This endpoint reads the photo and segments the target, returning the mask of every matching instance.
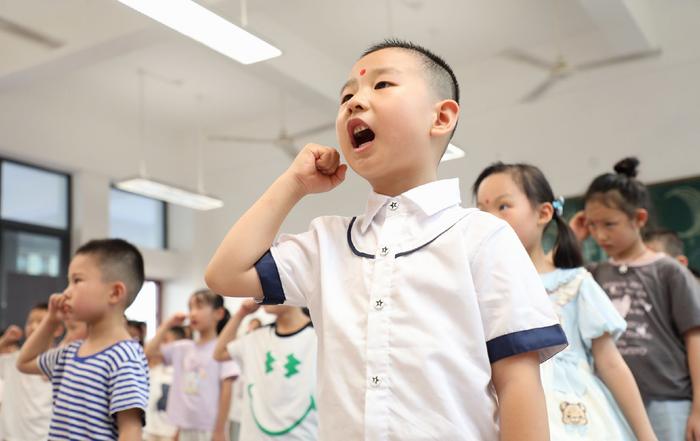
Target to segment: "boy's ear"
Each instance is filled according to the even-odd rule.
[[[447,99],[449,100],[444,100],[437,103],[435,109],[435,118],[431,130],[431,135],[436,137],[449,136],[456,126],[459,115],[460,109],[459,105],[456,101]]]
[[[689,263],[689,260],[687,256],[683,255],[679,255],[675,257],[678,262],[682,264],[681,265],[688,267]]]
[[[127,295],[127,289],[124,283],[120,281],[112,282],[112,289],[109,296],[109,304],[113,305],[117,304],[126,299]]]

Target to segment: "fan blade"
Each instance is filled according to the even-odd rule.
[[[616,64],[620,64],[659,56],[663,52],[659,49],[645,51],[632,53],[600,60],[595,60],[577,65],[572,69],[580,71],[589,70],[616,65]]]
[[[555,63],[548,61],[526,52],[518,49],[513,48],[509,48],[500,53],[502,55],[516,61],[531,65],[531,66],[547,70],[551,70],[555,67]]]
[[[335,128],[335,122],[331,123],[328,123],[307,129],[295,133],[289,136],[291,139],[301,138],[330,130]]]
[[[257,138],[237,136],[223,135],[210,135],[206,138],[211,141],[224,142],[250,143],[274,144],[279,140],[276,138]]]
[[[525,103],[533,102],[541,96],[554,85],[558,81],[566,76],[561,74],[551,74],[542,82],[530,92],[520,100]]]
[[[294,160],[297,156],[299,152],[295,147],[293,142],[289,138],[284,140],[279,140],[276,144],[290,159]]]
[[[0,16],[0,29],[1,29],[16,36],[33,42],[51,49],[55,49],[63,46],[63,42],[40,33],[34,30],[14,22]]]

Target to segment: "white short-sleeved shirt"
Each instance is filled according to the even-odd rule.
[[[461,208],[458,179],[430,182],[394,198],[371,193],[364,215],[356,218],[324,217],[315,219],[307,233],[283,236],[255,265],[264,291],[263,303],[281,303],[309,307],[318,337],[318,378],[319,439],[380,441],[498,439],[498,406],[491,380],[491,364],[505,357],[537,350],[544,361],[565,347],[567,342],[541,281],[522,244],[507,223],[479,210]]]
[[[318,415],[316,400],[317,356],[317,338],[313,328],[311,324],[291,334],[279,334],[274,325],[262,327],[228,344],[227,349],[233,360],[239,364],[244,375],[244,395],[241,419],[240,439],[247,441],[270,441],[274,440],[295,441],[309,441],[317,439]]]

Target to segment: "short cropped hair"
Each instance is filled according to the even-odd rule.
[[[120,281],[125,284],[126,288],[127,298],[126,306],[128,307],[136,297],[142,286],[145,278],[143,257],[139,251],[135,246],[124,240],[120,239],[101,239],[90,241],[83,245],[76,251],[76,255],[88,255],[95,258],[102,273],[103,280],[114,281]]]
[[[420,57],[427,72],[430,82],[438,96],[443,99],[451,99],[459,103],[459,85],[456,77],[452,69],[444,59],[426,48],[414,43],[408,41],[397,39],[387,39],[379,43],[373,45],[364,51],[361,58],[377,51],[390,48],[397,48],[407,50],[416,54]]]
[[[684,254],[684,246],[682,241],[676,232],[666,229],[654,229],[656,230],[651,230],[644,233],[644,241],[647,242],[657,241],[661,243],[664,252],[672,257],[677,257]]]
[[[426,72],[428,81],[437,95],[441,99],[451,99],[459,104],[460,94],[459,83],[452,69],[444,59],[426,48],[412,42],[399,39],[387,39],[371,46],[365,50],[360,58],[381,50],[393,48],[402,49],[409,51],[420,57],[423,66]],[[450,140],[454,133],[453,129]]]

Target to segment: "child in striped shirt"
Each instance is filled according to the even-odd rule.
[[[141,288],[144,278],[143,260],[139,251],[132,245],[120,239],[94,240],[80,247],[70,263],[68,285],[64,292],[50,296],[48,314],[22,348],[17,363],[18,369],[25,373],[46,375],[53,384],[53,413],[49,430],[49,440],[141,440],[144,415],[148,402],[148,369],[146,359],[139,343],[132,340],[123,323],[124,310],[131,304]],[[49,350],[52,334],[65,318],[87,322],[88,333],[86,340],[78,340],[60,348]]]

